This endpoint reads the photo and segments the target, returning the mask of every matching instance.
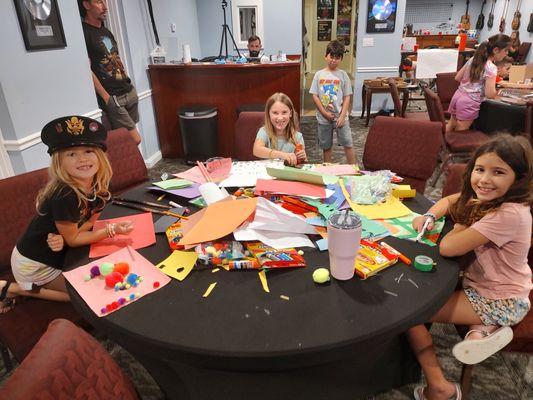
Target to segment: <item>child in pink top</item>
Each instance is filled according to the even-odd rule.
[[[528,297],[532,287],[532,274],[527,258],[531,243],[532,225],[531,206],[533,202],[533,152],[527,138],[500,135],[478,148],[468,163],[464,177],[461,192],[441,199],[424,215],[413,219],[413,227],[419,232],[428,218],[428,230],[432,229],[434,221],[445,215],[450,215],[455,223],[454,228],[440,241],[440,253],[445,256],[462,256],[474,250],[477,259],[465,269],[463,289],[454,292],[445,305],[431,318],[431,322],[443,322],[470,326],[470,331],[463,341],[454,346],[453,353],[457,359],[466,364],[478,363],[501,349],[512,340],[513,332],[510,326],[517,324],[527,315],[531,305]],[[428,387],[420,385],[415,390],[415,399],[461,399],[460,387],[445,378],[433,348],[431,335],[424,324],[409,328],[407,337],[423,369]]]
[[[497,68],[494,62],[498,62],[506,58],[509,50],[510,40],[509,36],[502,34],[498,34],[491,37],[479,45],[474,55],[461,69],[455,76],[455,80],[459,81],[460,85],[454,94],[450,103],[448,111],[450,112],[451,116],[446,128],[446,132],[468,130],[473,122],[478,116],[481,103],[485,98],[494,98],[497,94],[495,86],[496,82]]]

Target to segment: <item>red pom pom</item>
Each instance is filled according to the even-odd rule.
[[[119,273],[125,276],[129,273],[130,268],[128,263],[124,262],[119,262],[114,264],[114,271]]]
[[[153,283],[153,287],[156,288],[158,288],[160,286],[160,282],[156,281]]]
[[[105,278],[106,286],[110,288],[114,288],[115,287],[116,283],[123,282],[124,279],[123,275],[118,272],[114,271],[106,276]]]

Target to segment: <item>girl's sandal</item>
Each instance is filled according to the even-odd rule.
[[[0,294],[0,314],[3,314],[8,312],[13,309],[16,303],[16,299],[13,297],[7,297],[8,290],[10,285],[11,285],[11,282],[6,282],[5,286],[1,289]]]
[[[414,399],[417,400],[427,400],[424,393],[425,386],[423,385],[419,385],[415,387],[414,392]],[[460,385],[458,383],[454,383],[455,387],[455,394],[448,400],[461,400],[462,398],[462,393]]]
[[[470,331],[465,335],[465,339],[454,346],[452,350],[453,355],[461,362],[465,364],[476,364],[486,359],[503,348],[513,340],[513,332],[511,328],[507,326],[499,328],[490,334],[483,331],[477,330]],[[480,333],[484,336],[479,339],[468,339],[468,336],[474,332]]]

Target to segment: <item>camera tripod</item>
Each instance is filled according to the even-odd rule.
[[[223,18],[224,23],[222,26],[222,35],[220,45],[219,55],[218,58],[221,59],[222,57],[222,49],[225,44],[225,59],[229,58],[228,57],[228,42],[227,35],[229,35],[240,59],[241,57],[240,52],[229,27],[227,24],[226,16],[227,0],[222,0]]]

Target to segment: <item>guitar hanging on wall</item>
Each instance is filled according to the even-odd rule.
[[[486,0],[483,0],[482,7],[481,5],[481,10],[476,23],[476,29],[478,30],[482,30],[484,26],[485,17],[483,11],[483,9],[486,3]]]
[[[466,10],[465,14],[461,17],[461,25],[463,29],[469,30],[471,26],[470,21],[470,17],[468,13],[469,8],[470,0],[466,0]]]
[[[495,5],[497,0],[493,0],[492,3],[491,10],[488,17],[487,26],[488,28],[492,28],[493,27],[494,17],[494,11]]]
[[[502,15],[499,26],[499,32],[502,33],[505,31],[506,23],[506,17],[510,0],[507,0],[504,6],[504,8],[502,12]]]
[[[513,16],[512,24],[511,25],[513,30],[518,30],[520,26],[521,20],[520,22],[521,16],[521,14],[520,9],[522,0],[518,0],[517,7],[515,12]]]

